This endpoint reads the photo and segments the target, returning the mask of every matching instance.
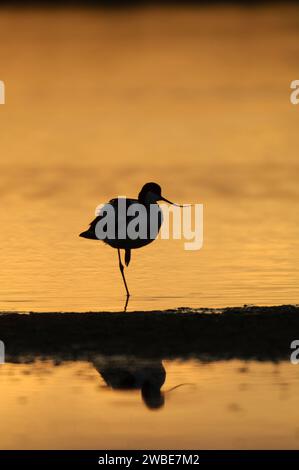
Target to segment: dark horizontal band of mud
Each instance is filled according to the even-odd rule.
[[[161,312],[103,313],[41,313],[21,314],[3,313],[0,317],[0,339],[5,343],[6,361],[13,361],[28,357],[46,357],[60,360],[77,359],[89,359],[93,354],[114,355],[131,355],[147,358],[169,359],[194,357],[203,360],[229,359],[234,358],[268,360],[277,360],[288,359],[291,353],[290,344],[295,339],[299,339],[299,306],[277,306],[275,307],[248,307],[223,309],[220,314],[218,310],[196,310],[182,309]]]

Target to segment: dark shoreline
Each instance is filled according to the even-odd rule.
[[[138,358],[167,359],[181,359],[196,358],[202,360],[217,360],[234,358],[278,361],[289,358],[291,353],[290,344],[295,339],[299,339],[299,306],[286,305],[282,306],[264,307],[249,306],[222,309],[221,314],[218,309],[182,309],[165,311],[116,313],[112,312],[87,313],[0,313],[0,339],[5,343],[6,361],[26,361],[38,358],[51,358],[55,360],[90,360],[96,353],[107,356],[124,355],[132,355]]]

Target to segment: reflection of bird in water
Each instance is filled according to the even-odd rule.
[[[195,384],[185,383],[179,384],[166,391],[160,391],[165,382],[166,376],[166,371],[161,361],[157,360],[139,360],[131,358],[108,358],[99,357],[92,360],[93,365],[108,386],[115,390],[141,390],[141,394],[144,404],[150,409],[157,409],[163,407],[165,403],[165,396],[169,393],[183,386]]]
[[[94,360],[93,365],[100,374],[108,386],[116,390],[141,390],[142,399],[148,408],[153,409],[161,408],[164,404],[164,393],[160,391],[166,379],[166,372],[161,361],[144,361],[138,362],[134,360],[127,360],[123,359],[118,361],[116,360],[107,361],[99,360]]]
[[[156,201],[164,201],[173,205],[177,205],[164,198],[161,193],[161,187],[155,183],[148,183],[143,186],[138,196],[138,199],[124,198],[116,198],[111,200],[101,208],[99,215],[92,221],[88,229],[80,234],[81,237],[94,240],[101,239],[107,244],[118,250],[118,257],[119,267],[126,291],[127,297],[126,308],[130,294],[127,285],[124,272],[124,267],[121,260],[120,249],[125,250],[125,263],[128,267],[131,257],[131,250],[145,246],[152,242],[158,235],[162,222],[162,212]],[[112,206],[114,214],[112,237],[106,234],[104,238],[98,238],[97,227],[109,213]],[[144,210],[138,222],[140,236],[133,238],[128,235],[129,226],[135,217],[135,215],[129,215],[127,211],[134,208],[133,212],[137,210],[137,204]],[[119,215],[119,209],[124,202],[125,215]]]

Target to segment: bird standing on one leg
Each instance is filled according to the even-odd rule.
[[[161,196],[161,187],[155,183],[147,183],[142,188],[137,199],[123,198],[117,198],[110,200],[108,204],[104,205],[101,209],[100,214],[92,221],[88,230],[80,234],[81,237],[97,240],[101,240],[110,246],[118,250],[118,255],[119,267],[127,294],[127,302],[130,295],[124,272],[124,267],[121,260],[120,248],[125,250],[125,265],[128,266],[131,258],[131,250],[143,247],[149,244],[157,237],[163,220],[162,212],[156,201],[164,201],[173,205],[177,205]],[[135,218],[131,215],[128,215],[128,209],[134,209],[133,205],[142,205],[143,210],[143,216],[139,225],[139,231],[143,233],[142,237],[133,238],[129,236],[128,231],[130,222]],[[113,236],[107,232],[104,237],[99,237],[97,232],[98,224],[103,224],[104,215],[108,210],[108,206],[113,208],[114,212],[113,227]],[[121,203],[126,210],[126,217],[119,217],[119,206]],[[153,213],[158,217],[153,221]],[[154,206],[155,211],[151,211],[151,206]],[[120,237],[120,231],[122,234]]]

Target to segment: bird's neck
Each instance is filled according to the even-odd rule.
[[[141,204],[148,205],[153,204],[157,204],[157,202],[158,198],[156,194],[149,192],[143,195],[141,193],[138,198],[138,200]]]

